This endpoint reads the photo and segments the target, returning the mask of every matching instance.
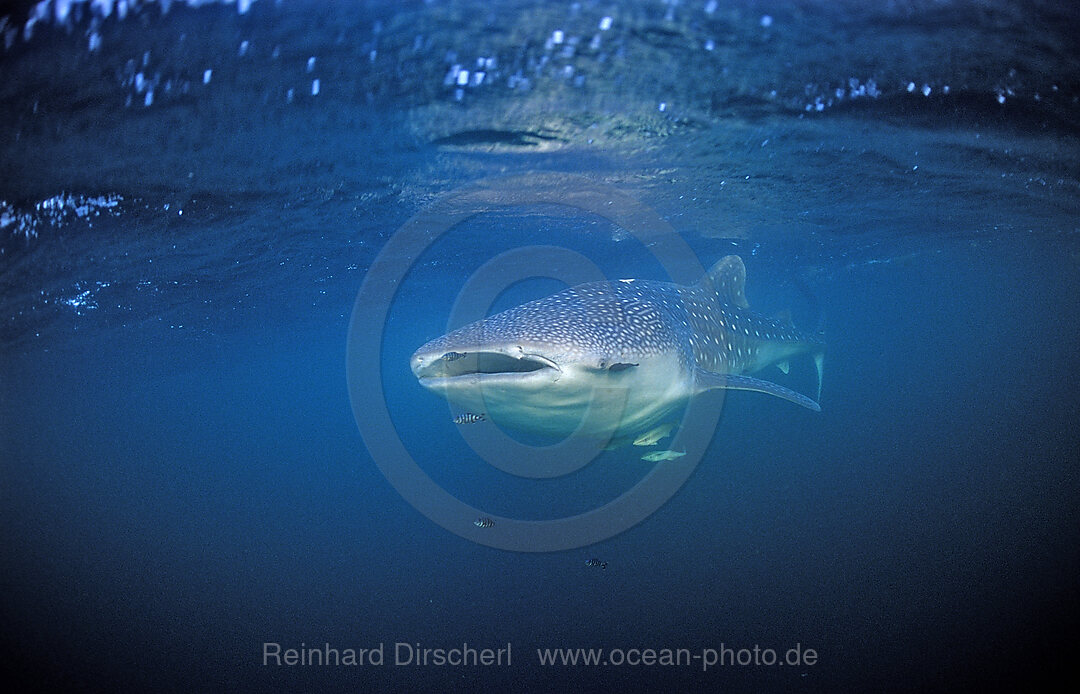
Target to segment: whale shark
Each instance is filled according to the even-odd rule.
[[[818,336],[798,331],[788,318],[766,316],[751,310],[745,296],[745,266],[740,256],[730,255],[719,260],[696,284],[689,286],[650,280],[629,279],[584,283],[507,310],[449,332],[424,344],[411,356],[410,365],[420,384],[470,412],[482,412],[499,426],[562,438],[574,434],[651,446],[670,431],[672,418],[695,396],[713,389],[735,389],[766,393],[819,412],[825,342]],[[774,365],[787,374],[790,360],[801,355],[812,357],[817,370],[817,400],[750,374]]]

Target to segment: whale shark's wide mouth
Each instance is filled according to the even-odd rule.
[[[518,378],[547,371],[560,372],[558,365],[553,361],[541,355],[524,353],[519,347],[509,353],[498,351],[450,351],[442,353],[416,353],[412,359],[412,369],[417,378],[423,383],[448,382],[452,380],[466,378],[477,379]]]

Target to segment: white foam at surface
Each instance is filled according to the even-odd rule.
[[[70,15],[72,0],[54,0],[53,6],[55,21],[58,23],[65,23]]]
[[[163,15],[168,13],[173,3],[181,0],[40,0],[32,8],[23,29],[25,41],[32,39],[34,24],[51,21],[57,24],[67,24],[72,18],[72,10],[77,6],[86,6],[89,14],[103,19],[111,16],[115,10],[117,17],[121,20],[125,19],[130,10],[138,10],[145,6],[157,5]],[[182,0],[185,5],[193,8],[216,3],[236,6],[238,14],[246,14],[256,0]]]
[[[458,74],[461,70],[461,64],[455,64],[450,69],[445,76],[443,81],[443,85],[448,87],[456,83]]]
[[[40,0],[34,7],[31,13],[30,18],[36,21],[42,21],[48,18],[49,10],[50,0]]]
[[[111,194],[92,196],[77,196],[63,193],[43,200],[35,204],[32,211],[20,211],[5,201],[0,200],[0,231],[7,231],[12,235],[22,236],[27,240],[39,236],[38,228],[44,223],[56,228],[77,219],[89,220],[100,215],[103,210],[114,215],[119,214],[118,206],[123,199],[121,195]]]

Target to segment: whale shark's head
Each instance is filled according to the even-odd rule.
[[[497,424],[562,436],[578,431],[588,410],[592,407],[586,433],[605,436],[630,432],[679,405],[691,391],[686,360],[687,342],[676,317],[678,296],[672,284],[628,281],[591,283],[573,287],[546,298],[530,302],[463,327],[424,344],[411,358],[411,368],[421,384],[463,408],[488,414]]]

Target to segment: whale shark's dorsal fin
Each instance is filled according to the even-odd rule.
[[[744,309],[750,308],[745,296],[745,267],[741,258],[736,255],[729,255],[716,262],[701,280],[700,285],[705,288],[711,288],[719,297],[722,301]]]

